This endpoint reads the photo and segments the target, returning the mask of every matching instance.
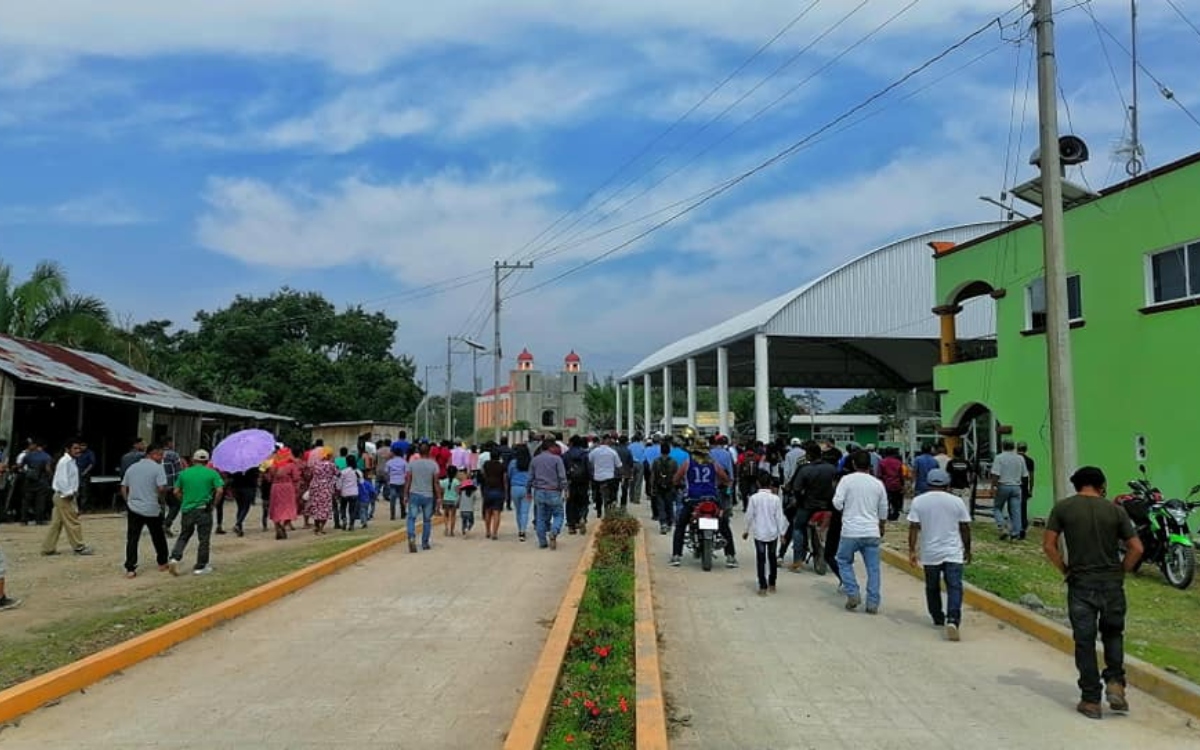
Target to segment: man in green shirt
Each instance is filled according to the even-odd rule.
[[[179,575],[179,567],[186,547],[194,533],[198,534],[199,546],[196,564],[193,571],[194,575],[205,575],[213,571],[209,564],[210,544],[213,525],[212,508],[218,492],[222,491],[223,481],[219,473],[208,466],[209,454],[201,449],[193,453],[191,466],[181,472],[175,482],[175,495],[179,498],[182,521],[181,532],[176,542],[168,565],[172,575]]]
[[[1125,510],[1106,499],[1106,478],[1100,468],[1083,466],[1070,478],[1077,494],[1056,503],[1049,515],[1043,540],[1043,551],[1054,566],[1066,578],[1068,611],[1073,633],[1081,699],[1077,711],[1090,719],[1101,719],[1101,677],[1111,710],[1128,712],[1123,661],[1123,634],[1125,626],[1126,601],[1123,583],[1125,574],[1134,568],[1143,553],[1143,547]],[[1105,667],[1102,676],[1098,669],[1095,645],[1098,633],[1103,646]],[[1065,562],[1059,548],[1059,537],[1064,536],[1068,555]],[[1123,541],[1126,549],[1123,560],[1119,548]]]

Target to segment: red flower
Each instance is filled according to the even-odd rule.
[[[591,709],[591,713],[593,717],[597,717],[599,716],[601,712],[599,708],[597,707],[598,708],[593,708]]]
[[[564,737],[564,741],[568,743],[572,743],[576,740],[573,734],[569,734]]]
[[[570,698],[566,698],[563,702],[563,706],[565,707],[569,707],[573,704]]]
[[[575,691],[572,695],[572,697],[577,698],[579,698],[583,696],[582,692],[580,691]]]
[[[594,653],[600,657],[600,658],[605,659],[610,655],[612,650],[612,646],[598,646],[593,649]]]
[[[627,713],[629,709],[628,703],[625,697],[621,696],[619,702],[619,706],[622,713]]]
[[[590,709],[594,708],[595,707],[595,703],[593,701],[589,700],[585,700],[584,703],[585,708]]]

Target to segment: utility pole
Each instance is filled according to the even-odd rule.
[[[1042,226],[1043,230],[1046,302],[1046,334],[1051,440],[1051,473],[1056,500],[1072,495],[1069,476],[1077,467],[1077,455],[1072,363],[1069,333],[1062,178],[1057,117],[1057,67],[1055,54],[1054,21],[1051,0],[1037,0],[1035,7],[1035,22],[1038,62],[1040,164],[1043,200]]]
[[[1131,55],[1132,77],[1132,101],[1129,107],[1131,140],[1130,145],[1130,154],[1126,166],[1127,174],[1131,177],[1136,177],[1143,170],[1141,139],[1140,141],[1138,69],[1139,65],[1137,19],[1138,15],[1137,0],[1131,0]]]
[[[495,441],[499,442],[501,437],[500,402],[500,376],[503,357],[501,339],[501,310],[502,306],[501,289],[501,283],[513,272],[520,270],[529,270],[533,268],[533,263],[514,263],[494,261],[494,306],[493,313],[494,331],[493,354],[494,358],[493,385],[493,414]]]
[[[446,359],[445,398],[444,439],[449,440],[453,439],[453,429],[451,405],[452,395],[452,346],[453,336],[447,336]]]

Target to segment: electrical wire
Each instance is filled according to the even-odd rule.
[[[513,294],[513,297],[525,295],[554,283],[598,263],[704,205],[757,174],[792,156],[818,138],[868,107],[994,27],[1003,28],[1002,20],[998,16],[922,63],[801,139],[754,167],[726,181],[707,195],[645,230],[588,260],[564,271],[544,281]]]
[[[1167,3],[1187,26],[1200,38],[1200,28],[1193,22],[1184,13],[1173,0],[1166,0]]]

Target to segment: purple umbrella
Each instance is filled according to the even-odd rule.
[[[233,433],[220,442],[213,451],[210,464],[221,471],[232,473],[242,472],[257,467],[275,452],[276,441],[272,434],[263,430],[251,429]]]

